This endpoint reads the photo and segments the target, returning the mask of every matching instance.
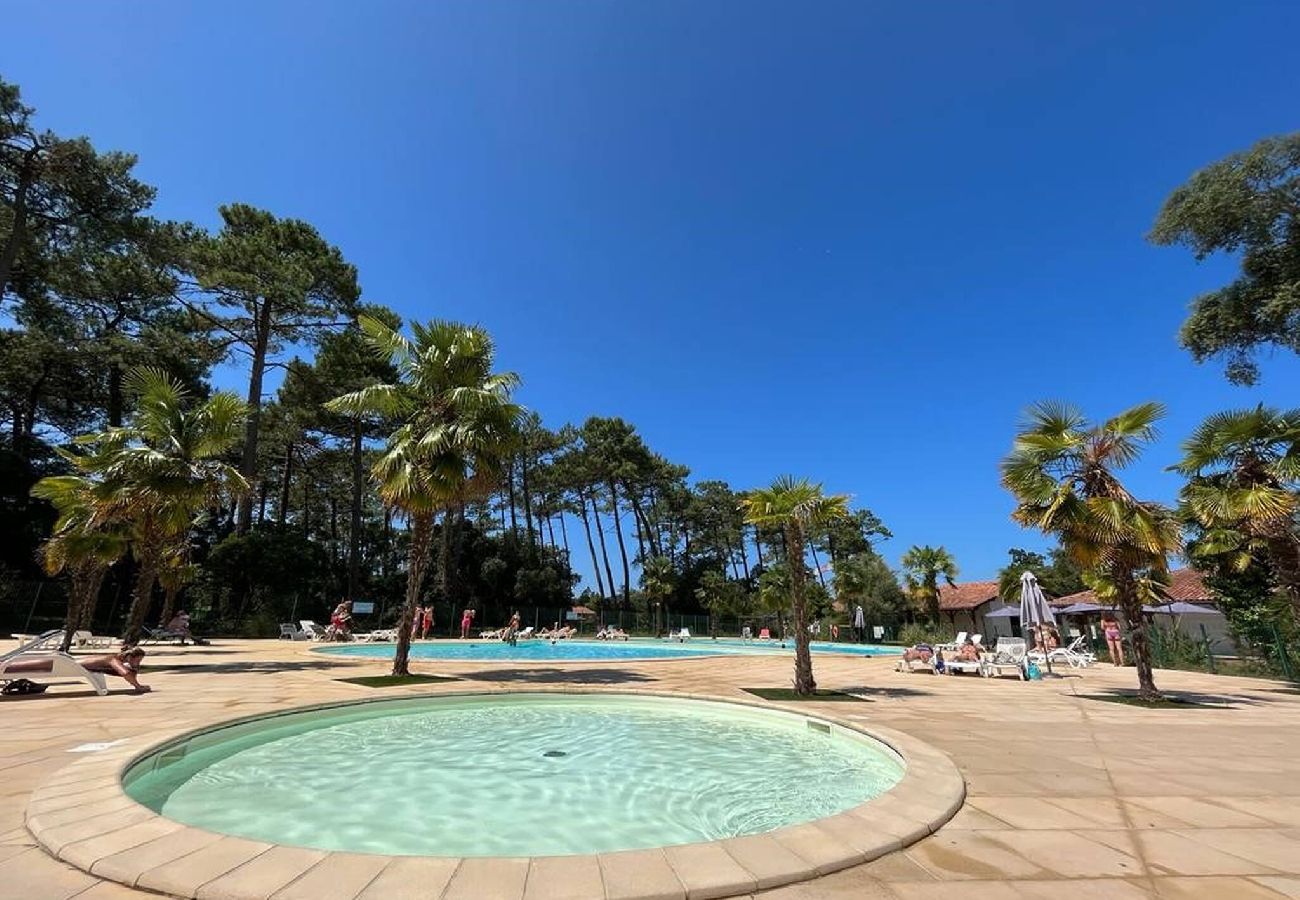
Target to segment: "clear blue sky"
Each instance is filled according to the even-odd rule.
[[[1300,128],[1299,5],[1291,2],[1098,4],[1096,9],[1056,3],[458,2],[25,3],[7,8],[4,76],[19,83],[47,126],[140,154],[140,175],[160,187],[158,213],[213,225],[218,203],[240,200],[311,221],[359,267],[366,297],[410,316],[478,320],[499,337],[501,364],[524,375],[523,400],[554,426],[600,413],[633,421],[655,449],[706,477],[749,488],[785,471],[808,475],[874,509],[897,534],[883,550],[893,560],[912,543],[946,544],[967,579],[992,576],[1010,547],[1043,543],[1011,523],[996,469],[1024,405],[1039,398],[1067,398],[1098,417],[1147,398],[1169,404],[1164,442],[1131,476],[1140,493],[1172,500],[1177,442],[1207,413],[1236,404],[1295,404],[1300,365],[1282,355],[1267,363],[1260,389],[1231,388],[1215,366],[1196,366],[1175,342],[1187,300],[1231,275],[1230,263],[1196,264],[1184,250],[1150,247],[1143,238],[1164,195],[1195,169],[1263,136]]]

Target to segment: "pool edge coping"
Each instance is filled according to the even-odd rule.
[[[557,877],[546,861],[563,860],[568,885],[573,871],[583,867],[599,876],[603,897],[630,900],[637,897],[728,897],[805,881],[878,858],[930,835],[955,815],[965,800],[965,780],[947,755],[910,734],[883,726],[857,724],[834,712],[800,710],[798,703],[693,693],[620,688],[535,686],[509,691],[474,689],[405,694],[399,697],[338,700],[225,719],[203,725],[151,731],[137,736],[137,746],[103,750],[60,768],[31,793],[24,814],[24,826],[45,852],[98,878],[182,897],[218,896],[230,900],[264,900],[307,878],[322,865],[382,865],[353,892],[327,890],[340,884],[337,873],[310,897],[357,897],[398,860],[437,860],[450,869],[446,888],[459,879],[477,884],[485,869],[498,873],[527,864],[514,896],[547,896],[546,882]],[[542,857],[422,857],[316,850],[220,834],[171,820],[144,807],[125,793],[122,777],[133,765],[161,748],[206,733],[260,719],[393,700],[498,695],[502,693],[637,696],[717,702],[822,720],[880,742],[902,758],[905,768],[900,782],[876,797],[834,815],[752,835],[657,848]],[[147,876],[219,843],[236,863],[198,882]],[[177,846],[173,856],[153,858],[141,851],[161,840]],[[254,870],[251,884],[240,880],[239,872],[252,864],[269,871]],[[68,813],[85,805],[100,812],[70,819]],[[633,892],[611,890],[611,884],[636,888]]]

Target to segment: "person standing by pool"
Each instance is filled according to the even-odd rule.
[[[1102,616],[1101,625],[1112,663],[1117,666],[1125,666],[1122,639],[1119,623],[1113,612],[1107,612]]]
[[[502,636],[502,640],[513,646],[517,646],[517,637],[521,622],[521,618],[519,612],[515,610]]]
[[[471,608],[467,608],[463,610],[461,622],[461,639],[467,639],[470,635],[470,629],[476,612]]]
[[[855,607],[853,623],[854,638],[857,642],[861,643],[865,641],[865,620],[863,607],[860,604]]]
[[[433,629],[434,621],[434,606],[431,604],[424,608],[422,613],[421,620],[420,637],[426,640]]]

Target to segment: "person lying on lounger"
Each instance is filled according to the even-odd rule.
[[[980,658],[980,652],[981,648],[977,645],[968,637],[957,652],[954,658],[956,661],[967,662],[978,662]]]
[[[933,648],[930,644],[920,643],[904,650],[903,657],[903,662],[919,661],[923,663],[929,663],[934,654]]]
[[[139,682],[137,675],[140,670],[145,651],[138,647],[130,647],[116,654],[77,660],[86,670],[108,675],[115,675],[122,678],[138,693],[148,692],[152,688]],[[33,655],[31,658],[19,660],[6,667],[5,674],[52,672],[54,660]]]

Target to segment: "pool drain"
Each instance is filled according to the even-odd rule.
[[[549,750],[541,754],[545,757],[550,758],[558,758],[567,756],[567,752],[559,750]]]

